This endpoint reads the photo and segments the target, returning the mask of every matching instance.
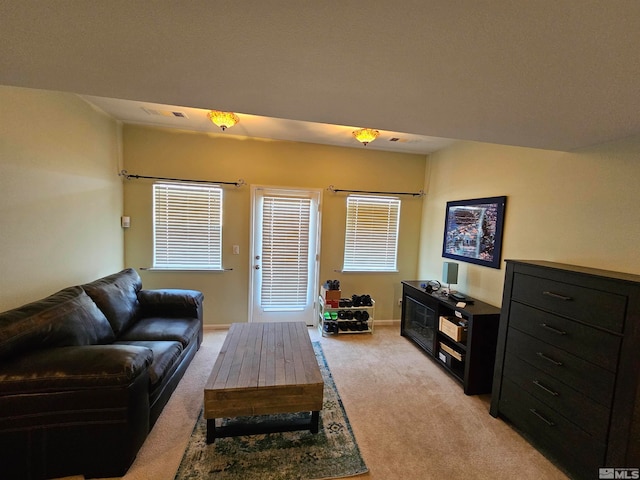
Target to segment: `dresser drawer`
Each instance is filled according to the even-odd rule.
[[[615,375],[604,369],[556,347],[541,341],[514,328],[509,328],[506,345],[506,351],[553,377],[606,407],[610,406],[612,397]]]
[[[509,326],[517,329],[545,342],[556,346],[588,361],[603,367],[612,372],[616,371],[621,340],[619,336],[561,317],[546,312],[520,303],[511,301],[510,308]]]
[[[617,332],[622,332],[627,300],[626,296],[546,279],[520,273],[515,273],[513,279],[512,299],[573,319]]]
[[[604,464],[606,447],[604,443],[597,440],[588,434],[546,405],[522,390],[506,378],[502,386],[502,392],[499,403],[501,415],[509,420],[530,440],[544,452],[550,452],[564,466],[581,478],[595,478],[599,468]]]
[[[609,410],[548,374],[536,368],[521,360],[512,354],[508,353],[505,359],[504,378],[507,378],[519,387],[557,412],[600,441],[605,442],[608,433],[609,417]]]

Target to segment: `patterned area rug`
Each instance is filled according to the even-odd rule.
[[[324,381],[324,402],[320,417],[320,430],[316,435],[307,431],[288,432],[224,438],[217,439],[214,444],[206,444],[206,423],[201,412],[177,473],[175,480],[209,479],[218,480],[244,480],[249,479],[272,480],[308,480],[350,477],[367,472],[367,468],[361,456],[347,416],[319,343],[313,341],[313,346]],[[224,425],[233,422],[259,422],[266,418],[279,420],[296,418],[303,414],[279,415],[223,419]]]

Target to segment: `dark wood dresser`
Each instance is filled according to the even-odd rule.
[[[598,467],[640,467],[640,308],[640,276],[541,261],[507,261],[506,272],[498,340],[490,413],[508,420],[525,438],[575,478],[598,478]]]

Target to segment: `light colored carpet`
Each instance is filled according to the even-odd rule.
[[[320,341],[369,472],[356,478],[383,480],[478,479],[496,480],[503,479],[559,480],[567,477],[500,419],[493,418],[488,414],[490,395],[466,396],[459,385],[428,357],[399,334],[399,326],[380,326],[371,334],[354,334],[322,338],[315,329],[309,329],[313,341]],[[173,480],[202,405],[204,385],[227,331],[206,331],[204,343],[123,480]]]
[[[249,479],[274,480],[327,479],[345,478],[365,473],[367,468],[361,456],[345,411],[319,342],[313,342],[313,348],[324,383],[322,410],[320,416],[318,432],[314,434],[307,430],[254,435],[217,438],[213,444],[207,444],[207,423],[201,416],[198,421],[175,479],[183,480],[244,480]],[[296,419],[303,420],[308,424],[311,416],[309,412],[301,413],[287,413],[274,415],[248,416],[220,419],[223,425],[254,425],[269,421],[289,422]]]

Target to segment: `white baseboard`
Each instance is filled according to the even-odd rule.
[[[203,331],[214,331],[227,330],[230,328],[231,324],[203,324]],[[401,321],[398,319],[394,320],[375,320],[375,326],[399,326]]]
[[[227,330],[230,328],[231,324],[204,324],[202,329],[206,332],[207,331],[212,331]]]
[[[374,323],[376,327],[377,326],[391,326],[400,325],[401,321],[400,319],[388,320],[378,320],[376,319]]]

